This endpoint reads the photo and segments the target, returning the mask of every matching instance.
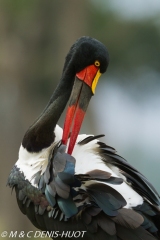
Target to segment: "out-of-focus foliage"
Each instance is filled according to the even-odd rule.
[[[90,12],[90,34],[98,38],[105,43],[108,48],[111,55],[111,63],[109,67],[111,74],[120,75],[123,73],[129,75],[136,69],[138,70],[145,67],[152,69],[156,71],[160,72],[160,63],[159,65],[160,57],[160,26],[156,24],[160,18],[158,16],[152,19],[147,19],[135,21],[121,19],[112,12],[108,10],[108,12],[101,10],[103,9],[92,8]]]

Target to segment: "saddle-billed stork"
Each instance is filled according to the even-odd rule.
[[[82,37],[74,43],[66,57],[61,79],[48,104],[42,113],[37,119],[29,128],[25,134],[20,147],[18,160],[12,169],[8,180],[8,184],[11,188],[15,188],[17,201],[20,209],[38,229],[51,232],[55,231],[60,234],[65,231],[68,235],[64,235],[64,239],[73,239],[79,237],[74,235],[75,231],[83,232],[82,239],[121,240],[147,240],[160,239],[160,198],[158,193],[147,179],[124,159],[116,154],[115,149],[98,140],[102,135],[78,135],[89,102],[94,93],[99,77],[106,71],[109,61],[109,56],[106,48],[102,43],[95,39],[88,37]],[[57,124],[58,121],[69,99],[69,105],[67,111],[63,131]],[[56,239],[62,239],[62,235],[57,235]],[[49,236],[54,238],[54,234]]]

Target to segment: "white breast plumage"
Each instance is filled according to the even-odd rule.
[[[76,144],[72,155],[76,160],[75,174],[85,174],[90,171],[97,169],[111,173],[113,177],[120,177],[125,181],[119,185],[108,184],[110,183],[103,183],[110,186],[119,192],[125,199],[127,203],[126,208],[134,207],[143,203],[143,198],[136,192],[132,188],[126,181],[126,178],[120,173],[118,168],[113,166],[109,164],[108,165],[103,161],[98,153],[98,143],[97,145],[98,140],[96,139],[88,143],[83,145],[79,145],[78,143],[90,135],[83,134],[78,136]],[[27,179],[35,186],[34,181],[34,175],[41,170],[41,174],[43,174],[47,167],[48,162],[48,158],[51,150],[57,142],[61,140],[62,133],[62,129],[57,125],[55,130],[56,138],[54,144],[38,153],[30,153],[25,149],[21,145],[19,153],[19,158],[16,164],[24,174]]]

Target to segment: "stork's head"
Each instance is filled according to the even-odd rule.
[[[108,51],[104,45],[100,42],[95,39],[88,37],[82,37],[74,43],[66,57],[61,80],[59,84],[53,94],[49,102],[44,110],[37,120],[31,125],[24,136],[22,143],[23,147],[27,149],[27,151],[32,152],[39,152],[43,149],[49,147],[55,140],[55,134],[54,130],[59,119],[70,97],[69,105],[66,116],[62,140],[62,144],[67,144],[68,138],[71,131],[69,148],[67,153],[71,154],[75,144],[77,136],[79,132],[83,119],[85,113],[89,102],[95,91],[96,86],[100,75],[106,71],[109,61]],[[72,123],[73,126],[71,130]]]
[[[93,38],[84,36],[84,37],[79,38],[71,47],[69,53],[67,54],[64,66],[63,71],[65,71],[69,69],[70,71],[71,72],[75,74],[79,72],[87,67],[91,65],[94,65],[95,61],[99,61],[101,65],[99,66],[101,74],[102,72],[103,74],[106,70],[108,66],[109,62],[109,55],[107,50],[104,44]]]
[[[68,151],[69,154],[71,154],[73,150],[85,113],[88,105],[91,98],[95,93],[96,86],[98,82],[100,75],[105,72],[108,66],[109,60],[109,56],[108,52],[106,48],[102,43],[95,39],[88,37],[82,37],[75,42],[75,43],[71,48],[66,58],[63,73],[65,74],[68,72],[74,72],[75,79],[71,95],[64,125],[63,137],[62,138],[62,143],[65,144],[67,143],[70,134],[70,141]]]

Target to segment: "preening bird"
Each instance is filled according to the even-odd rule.
[[[105,73],[109,62],[109,57],[107,49],[102,43],[95,39],[88,37],[81,37],[74,43],[66,57],[61,79],[50,100],[43,112],[29,128],[25,134],[20,147],[18,160],[12,169],[8,179],[8,186],[15,189],[17,201],[20,209],[38,229],[45,231],[59,231],[59,235],[63,231],[67,232],[63,239],[72,239],[79,237],[74,235],[75,231],[84,232],[83,236],[78,236],[84,239],[119,240],[149,240],[160,239],[160,198],[158,193],[148,180],[142,174],[116,153],[115,149],[98,140],[105,135],[99,135],[95,136],[86,134],[78,135],[88,105],[91,98],[95,93],[96,85],[101,74]],[[57,123],[68,101],[69,103],[64,123],[64,129],[60,128]],[[62,236],[60,236],[55,239],[62,239]],[[50,235],[54,239],[54,234]]]

